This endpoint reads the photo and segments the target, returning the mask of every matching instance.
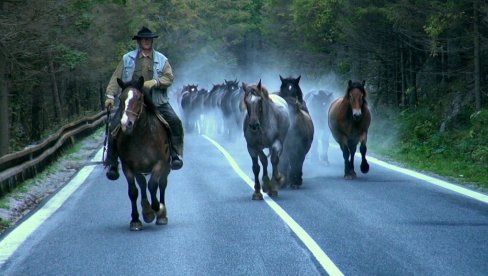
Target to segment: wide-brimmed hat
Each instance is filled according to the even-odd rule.
[[[147,27],[143,26],[138,32],[135,36],[133,36],[132,40],[134,40],[144,38],[156,38],[159,36],[155,34],[150,30]]]

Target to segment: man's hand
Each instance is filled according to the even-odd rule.
[[[113,107],[114,103],[114,100],[112,95],[112,98],[108,97],[105,102],[105,106],[107,109],[111,109]]]
[[[157,81],[153,79],[151,80],[145,81],[143,86],[145,90],[149,91],[154,87],[157,85]]]

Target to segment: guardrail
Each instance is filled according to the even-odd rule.
[[[0,158],[0,198],[7,193],[11,191],[20,183],[28,179],[33,177],[40,172],[61,155],[63,150],[74,144],[77,138],[85,137],[92,133],[102,125],[106,120],[106,111],[103,111],[93,116],[84,118],[61,127],[58,131],[47,138],[39,144],[28,147],[20,151],[5,155]]]

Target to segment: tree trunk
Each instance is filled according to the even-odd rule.
[[[32,116],[31,127],[31,140],[39,141],[41,138],[41,130],[42,114],[41,110],[42,110],[41,106],[43,106],[42,99],[42,95],[41,93],[37,93],[36,91],[40,91],[39,86],[37,86],[37,85],[33,87],[33,94],[32,92],[33,102],[31,111]]]
[[[50,73],[52,84],[52,92],[54,107],[54,120],[59,122],[61,118],[62,114],[58,87],[55,73],[54,64],[53,58],[51,50],[48,50],[48,58]]]
[[[9,113],[8,94],[6,74],[5,75],[6,67],[6,58],[4,54],[3,48],[0,48],[0,156],[3,156],[9,152],[9,140],[10,136],[9,129]]]
[[[478,11],[479,5],[478,1],[474,1],[473,7],[474,11],[473,22],[474,26],[474,81],[475,85],[474,89],[475,105],[476,112],[481,110],[481,104],[480,81],[480,40],[479,36],[480,36],[479,32]]]

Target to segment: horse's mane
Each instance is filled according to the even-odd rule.
[[[349,80],[348,85],[346,92],[345,97],[347,100],[349,97],[350,91],[354,89],[359,89],[363,94],[363,102],[366,103],[367,103],[367,94],[365,88],[364,89],[365,84],[365,80],[360,81],[358,80],[353,80],[355,81]]]
[[[155,105],[149,92],[145,92],[144,88],[143,90],[143,85],[144,81],[143,77],[138,78],[140,79],[130,81],[125,83],[121,80],[117,78],[117,81],[120,87],[124,90],[130,87],[134,88],[141,92],[143,95],[144,104],[146,105],[146,111],[154,115],[157,111],[157,109]]]
[[[141,91],[143,94],[144,103],[146,106],[146,111],[151,114],[154,115],[158,113],[157,108],[153,101],[151,96],[150,93],[143,90]]]
[[[269,99],[269,93],[266,87],[261,84],[261,79],[258,84],[248,85],[246,87],[253,88],[250,93],[253,95],[267,99]],[[243,87],[246,86],[243,82]],[[258,93],[260,94],[257,94]]]

